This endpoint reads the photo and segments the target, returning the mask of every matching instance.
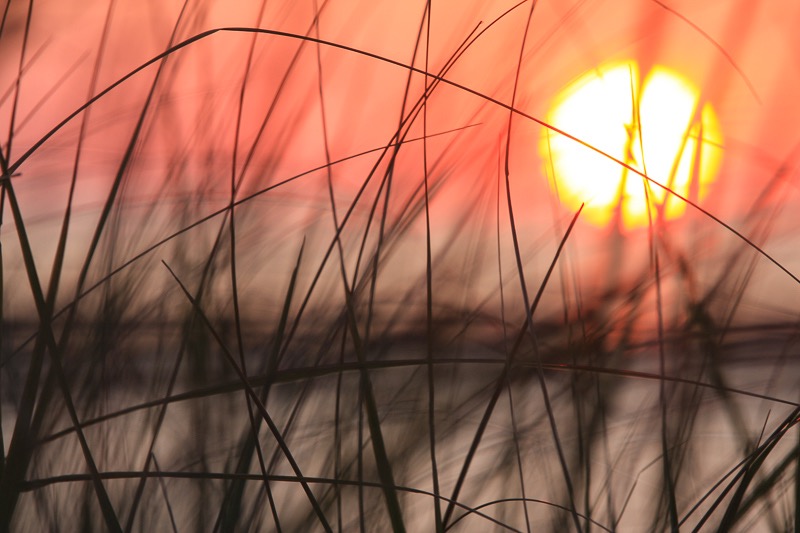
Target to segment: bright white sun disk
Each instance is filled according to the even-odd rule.
[[[698,91],[681,76],[663,67],[654,67],[642,82],[636,62],[630,61],[611,65],[589,72],[565,89],[556,100],[548,116],[549,124],[578,138],[640,171],[684,197],[697,202],[704,197],[719,167],[722,152],[719,125],[710,104],[701,102]],[[655,185],[646,186],[642,178],[602,155],[548,129],[542,141],[540,149],[554,190],[565,204],[574,209],[585,202],[584,216],[597,225],[605,225],[617,216],[622,226],[628,229],[647,225],[649,219],[661,213],[665,219],[677,218],[685,211],[686,203]],[[648,217],[648,194],[651,210]]]

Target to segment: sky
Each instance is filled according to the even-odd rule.
[[[114,177],[123,166],[126,174],[119,202],[131,213],[123,255],[132,255],[166,234],[177,207],[193,199],[198,217],[223,207],[229,200],[232,175],[240,198],[282,180],[390,143],[404,113],[422,96],[426,70],[447,79],[432,91],[425,111],[409,124],[404,144],[393,163],[392,200],[386,208],[406,239],[398,239],[398,257],[417,256],[426,229],[419,202],[427,162],[434,250],[443,260],[475,262],[474,279],[497,279],[491,267],[498,223],[504,251],[512,249],[504,177],[507,156],[515,219],[534,280],[541,279],[577,206],[557,199],[540,146],[554,104],[573,82],[614,62],[635,62],[643,73],[660,66],[681,75],[715,111],[723,143],[720,167],[701,204],[707,215],[694,209],[657,229],[668,247],[697,266],[698,284],[709,286],[741,241],[708,213],[759,243],[791,272],[800,272],[792,234],[798,198],[797,144],[800,140],[800,108],[796,96],[800,83],[800,6],[790,1],[544,0],[529,2],[432,1],[430,31],[422,24],[426,2],[291,1],[251,2],[162,2],[47,0],[34,3],[21,77],[18,73],[29,4],[11,1],[0,43],[0,74],[7,81],[0,109],[0,132],[15,124],[9,162],[21,161],[15,178],[24,214],[31,220],[41,266],[51,262],[79,142],[82,148],[76,185],[73,260],[78,262]],[[342,217],[353,204],[352,223],[342,233],[354,250],[370,219],[370,202],[362,199],[380,196],[378,179],[367,179],[374,164],[385,172],[388,164],[373,152],[306,175],[251,202],[269,209],[244,209],[270,228],[261,235],[281,244],[279,265],[290,266],[302,233],[322,251],[331,238],[332,217]],[[631,277],[650,261],[647,227],[618,228],[584,215],[570,239],[569,259],[587,287]],[[263,28],[283,35],[224,30],[209,34],[171,54],[160,70],[157,62],[130,77],[59,128],[32,152],[28,151],[85,102],[169,47],[213,28]],[[791,279],[762,257],[757,266],[765,270],[753,306],[764,299],[784,313],[798,291]],[[411,269],[399,258],[389,276],[400,284]],[[5,217],[2,238],[10,241],[14,225]],[[130,143],[143,110],[142,132]],[[303,42],[305,34],[325,43]],[[519,112],[509,121],[511,103]],[[335,200],[331,209],[329,179]],[[441,134],[419,142],[424,134]],[[135,222],[147,216],[147,227]]]

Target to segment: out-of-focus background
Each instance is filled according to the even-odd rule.
[[[797,521],[796,376],[800,258],[797,253],[800,56],[800,7],[789,1],[586,0],[522,2],[368,2],[337,0],[241,2],[7,1],[0,28],[0,126],[4,167],[2,222],[2,325],[0,383],[4,459],[0,485],[2,526],[19,530],[121,527],[127,530],[408,530],[659,530],[677,527],[784,530]],[[658,66],[680,74],[716,112],[722,139],[720,168],[706,195],[680,217],[630,229],[619,224],[597,225],[560,198],[561,178],[541,149],[552,107],[571,84],[605,65],[628,61],[645,73]]]

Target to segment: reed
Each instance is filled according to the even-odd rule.
[[[793,122],[800,114],[784,86],[800,81],[790,20],[800,12],[787,2],[731,2],[700,7],[690,2],[382,2],[323,0],[296,2],[8,2],[0,22],[0,110],[2,193],[0,204],[0,416],[0,531],[781,531],[800,530],[797,362],[799,270],[794,241],[797,166]],[[717,104],[723,131],[723,166],[708,199],[669,194],[688,205],[682,218],[667,221],[653,199],[648,227],[626,230],[619,221],[601,229],[559,201],[559,177],[538,149],[548,129],[547,111],[558,89],[607,58],[680,66],[702,86],[702,99]],[[586,148],[628,169],[648,192],[666,182],[586,142]],[[767,54],[764,37],[786,45]],[[769,81],[777,71],[788,83]]]

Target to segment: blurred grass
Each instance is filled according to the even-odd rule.
[[[120,0],[85,7],[61,37],[46,25],[54,5],[6,2],[0,29],[1,69],[12,84],[0,102],[3,123],[0,276],[2,282],[0,530],[532,531],[799,530],[800,486],[798,441],[796,269],[791,262],[794,152],[758,180],[758,194],[742,193],[740,213],[724,209],[732,178],[723,174],[713,199],[672,223],[656,215],[641,233],[593,228],[559,205],[532,150],[540,130],[536,90],[525,81],[556,60],[539,57],[588,10],[583,1],[556,15],[534,2],[449,11],[435,1],[399,6],[336,2],[243,4],[220,16],[218,5],[192,2],[135,8]],[[756,91],[731,54],[680,9],[644,1],[642,25],[677,15]],[[725,156],[755,164],[756,155],[732,142]]]

